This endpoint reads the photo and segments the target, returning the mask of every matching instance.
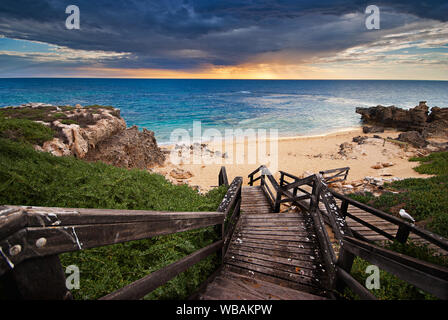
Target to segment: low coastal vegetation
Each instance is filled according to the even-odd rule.
[[[0,138],[8,139],[19,142],[41,145],[40,144],[53,138],[54,134],[53,130],[43,125],[27,119],[5,118],[0,115]]]
[[[33,149],[32,145],[52,138],[52,129],[28,119],[9,119],[0,116],[0,204],[59,207],[183,211],[215,211],[226,192],[226,187],[215,188],[206,195],[202,195],[186,185],[178,186],[169,183],[163,176],[136,169],[128,170],[112,166],[99,162],[93,163],[80,160],[73,157],[56,157],[44,152],[38,152]],[[189,254],[213,242],[218,238],[214,228],[206,228],[187,232],[98,248],[60,255],[63,266],[74,264],[81,269],[81,282],[79,290],[72,290],[76,299],[95,299],[122,287]],[[150,299],[173,299],[186,298],[217,266],[217,256],[211,256],[188,270],[147,296]]]
[[[431,174],[436,176],[424,179],[418,178],[406,179],[383,185],[387,191],[377,198],[370,193],[349,195],[354,199],[392,214],[397,215],[399,209],[403,208],[415,218],[417,224],[445,237],[448,235],[448,152],[437,152],[424,157],[410,159],[410,161],[417,161],[421,164],[414,169],[418,172],[424,174]],[[435,297],[399,279],[381,269],[380,274],[380,289],[371,291],[377,298],[386,300],[405,299],[435,299]],[[448,260],[446,256],[440,256],[431,248],[409,241],[406,245],[396,242],[387,244],[385,248],[401,253],[448,268]],[[351,274],[360,282],[364,283],[368,275],[364,272],[370,263],[357,257],[354,262]],[[347,289],[346,293],[349,298],[358,298]]]
[[[402,207],[416,219],[417,225],[421,226],[442,236],[448,237],[448,152],[436,152],[425,157],[411,158],[410,161],[417,161],[421,164],[414,169],[421,174],[430,174],[435,176],[426,179],[418,178],[411,178],[384,184],[385,191],[380,197],[375,197],[372,193],[358,194],[352,194],[351,197],[359,201],[397,216],[399,211]]]
[[[40,106],[38,107],[23,107],[19,108],[15,107],[8,107],[0,108],[0,118],[2,121],[9,120],[29,120],[50,123],[57,120],[64,124],[77,124],[83,127],[93,124],[97,121],[90,116],[90,117],[81,116],[76,112],[77,108],[72,106]],[[111,110],[112,114],[119,117],[119,110],[110,106],[90,105],[82,107],[82,109],[88,111],[88,115],[98,114],[102,112],[100,110],[104,109]]]

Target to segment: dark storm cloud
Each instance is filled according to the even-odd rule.
[[[188,69],[202,64],[231,65],[244,62],[260,54],[280,52],[285,50],[300,51],[298,60],[340,51],[353,46],[369,42],[373,35],[365,30],[363,15],[366,6],[373,3],[386,10],[382,17],[382,29],[392,28],[421,19],[433,19],[446,22],[448,18],[447,1],[375,1],[371,2],[361,1],[333,0],[315,1],[283,0],[276,1],[270,0],[246,1],[238,0],[212,0],[190,1],[185,0],[155,1],[122,0],[118,1],[56,0],[2,0],[0,4],[0,35],[13,38],[40,41],[74,49],[125,52],[132,53],[125,59],[109,59],[102,63],[106,67]],[[70,4],[78,5],[81,12],[81,30],[65,30],[65,7]],[[352,17],[345,17],[350,13],[359,13]]]

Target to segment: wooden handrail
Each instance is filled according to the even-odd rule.
[[[350,237],[344,237],[343,245],[340,250],[346,250],[355,255],[359,256],[363,259],[372,263],[403,280],[420,288],[436,296],[441,299],[448,299],[448,268],[446,268],[416,259],[363,241]]]
[[[243,181],[242,177],[236,177],[230,185],[228,190],[221,203],[217,210],[219,212],[223,212],[225,215],[225,223],[223,224],[222,233],[223,244],[222,257],[223,259],[227,251],[229,245],[237,222],[239,218],[241,202],[242,186]]]
[[[22,228],[0,240],[3,256],[0,260],[0,275],[11,269],[16,265],[27,259],[55,255],[67,252],[125,242],[196,229],[223,223],[224,214],[220,212],[177,212],[130,210],[80,209],[33,207],[21,208],[14,205],[6,208],[15,208],[15,224],[22,219]],[[0,227],[2,231],[10,225],[11,221],[4,220]],[[13,247],[21,249],[14,251]]]
[[[344,168],[340,168],[323,171],[320,171],[319,174],[321,174],[325,183],[329,184],[330,183],[341,182],[346,180],[350,169],[350,167],[342,167]],[[326,176],[326,174],[335,173],[336,171],[336,174],[330,176]],[[344,178],[339,178],[342,177]]]
[[[225,219],[233,208],[232,222],[237,218],[240,210],[242,177],[237,177],[233,181],[219,207],[217,212],[176,212],[133,210],[85,209],[7,206],[0,207],[0,276],[12,269],[10,273],[21,298],[28,299],[70,299],[72,296],[65,286],[65,277],[57,255],[62,253],[175,233],[221,224],[221,240],[201,249],[178,261],[104,297],[104,299],[139,299],[193,265],[224,246],[230,231],[224,229]],[[227,176],[224,166],[219,175],[221,184],[226,184]],[[51,287],[45,286],[45,283],[51,284]],[[36,274],[35,270],[43,270]]]
[[[347,207],[345,209],[347,216],[361,223],[359,218],[357,218],[352,215],[347,211],[348,205],[354,206],[362,210],[387,221],[400,227],[402,232],[411,232],[432,243],[448,252],[448,239],[414,225],[394,216],[377,209],[371,207],[348,197],[344,195],[338,193],[330,189],[330,191],[333,195],[335,197],[345,202]],[[380,231],[376,227],[372,228],[367,222],[362,224],[366,226],[388,238],[392,240],[396,239],[400,234],[399,232],[395,237]],[[401,238],[401,242],[406,242],[407,237]]]
[[[99,299],[102,300],[133,300],[140,299],[167,282],[179,274],[185,271],[190,267],[222,248],[223,244],[222,239],[189,255],[162,269],[156,271],[124,287]]]

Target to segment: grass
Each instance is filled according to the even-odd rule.
[[[35,142],[37,138],[44,139],[40,132],[47,132],[44,125],[37,124],[30,129],[26,126],[17,131],[18,142],[5,138],[5,130],[0,131],[0,204],[89,208],[134,209],[177,211],[215,211],[226,192],[226,187],[215,188],[206,195],[202,195],[186,185],[180,186],[173,185],[162,176],[139,170],[127,170],[100,163],[90,163],[70,157],[55,157],[49,154],[35,151],[29,144]],[[211,243],[217,239],[214,229],[210,227],[177,234],[69,253],[60,255],[64,267],[75,263],[81,270],[81,289],[72,291],[76,299],[95,299],[122,287]],[[175,278],[149,295],[148,299],[173,299],[186,298],[217,266],[216,256],[211,256]],[[10,128],[16,119],[9,119],[6,128]],[[4,121],[1,128],[5,128]]]

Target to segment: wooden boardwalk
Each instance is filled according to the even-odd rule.
[[[194,265],[213,254],[219,253],[223,258],[218,268],[189,299],[232,300],[271,300],[275,299],[302,300],[338,299],[343,297],[346,286],[362,299],[377,299],[374,295],[351,275],[354,258],[359,257],[398,277],[402,280],[441,299],[448,300],[448,269],[443,267],[383,248],[377,243],[388,239],[406,244],[408,239],[431,244],[448,253],[448,239],[330,190],[321,175],[312,175],[302,179],[281,171],[280,181],[276,181],[264,165],[249,174],[250,187],[242,187],[243,177],[235,177],[229,185],[224,166],[220,171],[218,183],[229,187],[216,212],[165,212],[137,210],[81,209],[10,206],[0,206],[0,276],[7,277],[10,295],[18,299],[39,299],[64,300],[74,298],[66,287],[66,278],[58,254],[209,227],[222,231],[220,239],[101,298],[103,300],[140,299]],[[301,208],[301,212],[287,211],[282,213],[283,207],[293,204]],[[346,172],[347,168],[328,170],[338,176]],[[332,238],[341,245],[335,247]],[[261,186],[252,186],[258,180]]]
[[[322,287],[326,274],[319,255],[320,251],[316,240],[311,219],[308,214],[298,213],[272,213],[272,209],[263,192],[259,186],[242,188],[241,216],[238,222],[225,258],[222,271],[206,288],[204,292],[200,295],[200,299],[215,299],[219,300],[234,299],[260,299],[264,300],[279,299],[287,299],[300,300],[325,299],[326,292]]]

